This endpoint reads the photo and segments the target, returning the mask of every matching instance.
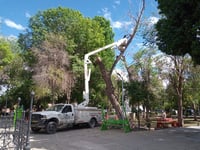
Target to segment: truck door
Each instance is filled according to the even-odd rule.
[[[66,105],[64,109],[62,111],[63,114],[65,119],[66,123],[73,123],[74,121],[74,116],[75,114],[74,113],[71,105]]]

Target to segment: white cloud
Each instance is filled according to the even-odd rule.
[[[113,75],[119,79],[122,80],[123,78],[124,81],[128,81],[128,74],[126,70],[118,69],[114,69],[112,75]]]
[[[31,18],[31,15],[27,12],[26,11],[25,15],[27,18]]]
[[[157,17],[152,16],[148,18],[148,21],[150,25],[156,24],[158,22],[159,18]]]
[[[5,87],[1,85],[0,88],[0,96],[4,94],[6,91],[6,87]]]
[[[111,12],[107,9],[109,8],[103,8],[102,11],[103,12],[103,16],[107,19],[111,21],[112,20],[111,16]]]
[[[120,0],[116,0],[115,2],[114,0],[114,3],[112,7],[115,8],[119,5],[120,5]]]
[[[117,21],[115,22],[111,22],[113,28],[122,28],[123,25],[122,22]]]
[[[13,28],[19,30],[25,30],[26,28],[19,24],[17,24],[13,21],[8,19],[5,19],[4,21],[7,26],[11,28]]]
[[[12,35],[12,34],[7,37],[7,38],[11,40],[15,40],[19,38],[18,37],[14,35]]]
[[[121,28],[125,28],[131,24],[131,22],[123,21],[119,22],[121,21],[111,21],[112,28],[120,29]]]
[[[136,43],[136,46],[140,49],[145,46],[144,45],[142,42],[138,42],[140,43]]]
[[[116,0],[114,3],[117,5],[120,5],[120,0]]]
[[[111,22],[112,29],[113,28],[114,28],[118,29],[126,27],[130,25],[131,23],[132,22],[124,21],[113,21],[111,16],[111,12],[107,9],[109,8],[104,8],[102,9],[103,15],[104,17]]]

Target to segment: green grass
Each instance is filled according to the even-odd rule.
[[[184,127],[193,126],[198,126],[199,125],[200,127],[200,120],[196,121],[195,122],[194,118],[184,118]]]
[[[182,127],[196,126],[200,126],[200,118],[198,115],[198,121],[194,121],[194,118],[192,117],[187,117],[185,118],[184,116],[184,126]],[[156,128],[157,126],[157,121],[156,117],[152,117],[150,118],[151,122],[151,126],[152,128]],[[146,123],[145,119],[141,118],[140,123],[141,126],[145,126],[146,124]],[[172,118],[178,122],[177,116],[175,117]],[[137,120],[134,120],[134,124],[137,124],[138,123]]]

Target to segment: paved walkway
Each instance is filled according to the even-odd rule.
[[[186,128],[196,129],[200,129],[200,126],[190,126]]]
[[[105,131],[101,131],[100,128],[90,129],[87,128],[83,129],[75,129],[60,131],[55,134],[51,135],[45,133],[31,134],[31,142],[32,150],[200,150],[200,127],[189,127],[187,128],[170,128],[151,131],[133,131],[129,133],[124,133],[123,130],[117,129],[110,129]]]

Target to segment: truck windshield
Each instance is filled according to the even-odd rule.
[[[55,105],[53,106],[52,106],[48,108],[47,107],[47,111],[55,111],[59,112],[63,107],[65,105]]]

